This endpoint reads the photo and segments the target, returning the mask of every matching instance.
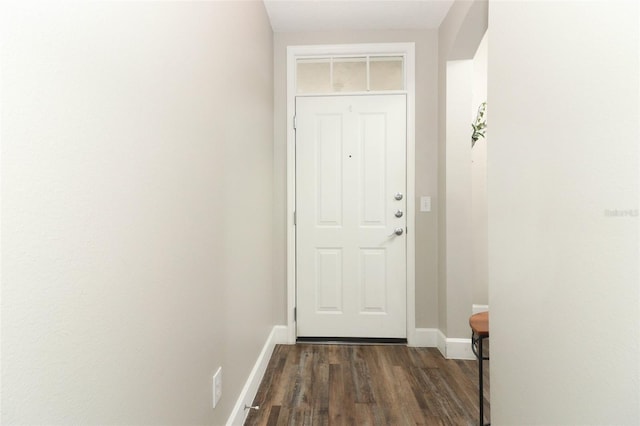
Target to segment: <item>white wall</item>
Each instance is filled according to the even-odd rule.
[[[2,5],[2,35],[2,424],[224,424],[274,322],[271,291],[272,263],[273,58],[271,29],[262,2],[39,3]],[[223,395],[219,407],[212,409],[212,372],[223,366]]]
[[[480,138],[475,144],[471,151],[471,190],[472,238],[473,267],[472,272],[472,296],[473,304],[488,305],[488,246],[487,235],[488,231],[486,169],[486,151],[490,131],[486,130],[484,138]],[[487,66],[488,44],[488,31],[484,36],[473,59],[473,86],[471,122],[475,120],[480,103],[487,101]],[[488,117],[488,111],[484,117]]]
[[[469,338],[468,319],[472,312],[471,307],[473,299],[473,231],[471,185],[470,111],[473,98],[473,58],[487,28],[487,0],[455,1],[438,31],[438,160],[438,190],[440,202],[438,209],[438,221],[440,228],[438,244],[438,274],[439,328],[448,338]]]
[[[470,115],[473,93],[473,60],[455,60],[447,62],[446,75],[446,206],[446,266],[447,288],[446,323],[443,331],[448,337],[459,338],[468,338],[469,332],[468,319],[472,312],[473,264],[472,180],[470,126]]]
[[[491,403],[493,425],[591,424],[640,425],[640,310],[639,287],[639,83],[639,6],[636,1],[556,2],[496,2],[492,2],[489,11],[490,40],[489,61],[490,142],[488,149],[489,225],[489,260],[491,323]]]
[[[438,327],[437,282],[437,246],[438,226],[436,210],[439,202],[437,195],[437,34],[435,30],[418,31],[345,31],[309,33],[274,33],[274,40],[274,91],[275,100],[274,129],[274,173],[275,177],[274,200],[274,298],[279,323],[285,324],[286,302],[286,117],[286,46],[295,45],[415,42],[416,62],[416,156],[415,160],[416,180],[415,185],[417,198],[421,195],[432,195],[433,212],[416,212],[416,327]]]

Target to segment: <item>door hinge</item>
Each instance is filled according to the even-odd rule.
[[[294,307],[294,322],[297,321],[297,309],[298,308]]]
[[[298,225],[297,224],[297,218],[296,211],[293,212],[293,216],[294,226]]]
[[[293,120],[293,128],[296,129],[297,129],[297,116],[294,115]]]

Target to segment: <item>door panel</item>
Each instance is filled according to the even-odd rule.
[[[334,249],[318,248],[316,251],[316,277],[315,281],[316,287],[316,304],[315,308],[317,312],[342,312],[342,296],[343,292],[342,283],[342,249]]]
[[[385,126],[386,116],[382,114],[364,114],[359,117],[361,154],[360,160],[361,204],[361,226],[368,226],[375,225],[386,226],[385,202],[386,184],[385,173],[386,137]]]
[[[396,193],[404,194],[406,189],[406,99],[404,95],[301,97],[296,99],[296,235],[297,335],[303,337],[363,337],[406,338],[406,241],[404,233],[395,235],[395,228],[406,229],[406,199],[395,200]],[[394,215],[398,211],[402,212],[401,218]]]
[[[318,198],[317,203],[318,213],[317,211],[318,226],[339,226],[342,222],[342,150],[342,120],[340,115],[333,114],[316,116],[316,127],[315,131],[317,136],[316,151],[316,170],[317,192]]]
[[[387,291],[386,272],[386,258],[387,252],[383,249],[360,249],[360,278],[359,282],[360,286],[360,313],[386,313],[386,295]]]

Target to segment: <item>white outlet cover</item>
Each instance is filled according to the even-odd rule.
[[[221,397],[222,393],[222,371],[220,366],[213,377],[213,408],[215,408],[219,401]]]

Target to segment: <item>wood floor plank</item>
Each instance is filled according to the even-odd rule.
[[[371,404],[363,403],[356,403],[354,411],[355,413],[355,420],[356,424],[363,426],[372,426],[376,424],[374,414],[371,408]]]
[[[280,413],[280,406],[273,406],[268,410],[269,414],[269,415],[265,423],[269,426],[273,426],[277,425],[278,420]],[[267,412],[267,410],[264,411]]]
[[[346,425],[355,424],[355,405],[353,401],[353,385],[350,380],[350,373],[344,364],[330,364],[329,392],[329,399],[330,403],[329,416],[330,424],[337,425]]]
[[[362,352],[367,350],[365,346],[361,346],[353,348],[350,360],[350,370],[355,396],[355,403],[370,403],[374,402],[373,392],[371,388],[371,384],[372,378]]]
[[[372,379],[371,384],[373,393],[374,401],[381,409],[386,424],[401,424],[401,419],[397,409],[394,392],[394,385],[393,381],[389,382],[391,375],[389,362],[380,347],[370,347],[364,354],[366,360],[371,367],[371,375]]]
[[[277,420],[276,426],[285,426],[289,425],[290,417],[290,412],[291,410],[287,407],[280,407],[279,414]],[[248,419],[250,419],[253,413],[250,413]],[[256,423],[259,424],[263,424],[261,423]]]
[[[397,394],[400,408],[405,412],[408,420],[412,423],[418,425],[424,424],[424,415],[412,389],[408,376],[410,370],[403,366],[393,366],[394,377],[397,379],[396,394]]]
[[[261,406],[259,410],[251,410],[245,425],[424,425],[430,426],[447,425],[476,425],[478,421],[478,370],[476,361],[445,360],[435,348],[411,348],[400,345],[341,345],[300,344],[276,346],[253,404]],[[489,363],[485,361],[485,398],[489,395]],[[489,406],[486,400],[484,420],[489,421]]]

